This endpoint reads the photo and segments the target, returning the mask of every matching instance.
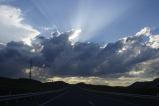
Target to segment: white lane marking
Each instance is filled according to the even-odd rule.
[[[95,105],[92,101],[88,101],[88,102],[91,106],[95,106]]]
[[[51,102],[52,102],[56,99],[66,94],[68,92],[64,92],[62,93],[51,99],[50,99],[47,101],[39,105],[40,106],[44,106],[50,103]]]
[[[118,99],[110,98],[110,97],[103,97],[103,99],[105,99],[105,100],[110,100],[110,101],[119,102],[119,103],[127,104],[132,106],[142,106],[138,104],[132,103],[132,102],[128,102],[124,100],[117,100]],[[97,98],[97,95],[98,97],[101,97],[101,95],[99,95],[100,93],[96,93],[96,92],[91,91],[92,93],[95,94],[95,96],[94,95],[90,94],[93,95],[91,97],[93,96],[94,97]],[[79,88],[83,90],[86,91],[87,94],[89,95],[88,93],[89,91],[85,89],[82,88]],[[96,96],[96,97],[95,96]]]

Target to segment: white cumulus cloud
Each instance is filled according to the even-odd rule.
[[[32,27],[32,26],[25,23],[24,24],[24,19],[21,9],[11,6],[7,5],[0,5],[0,42],[2,43],[6,43],[12,41],[25,41],[26,44],[29,44],[30,43],[30,39],[31,39],[38,35],[39,33],[40,32]]]

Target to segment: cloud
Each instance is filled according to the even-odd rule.
[[[39,33],[39,31],[38,31],[31,26],[25,23],[24,22],[24,18],[21,10],[18,8],[7,5],[0,5],[0,14],[1,12],[0,17],[0,42],[2,43],[6,43],[12,41],[19,41],[23,40],[26,42],[24,43],[30,44],[30,39],[31,39],[38,35]]]
[[[103,78],[97,77],[51,77],[53,78],[49,78],[48,81],[64,81],[68,83],[73,84],[79,83],[79,81],[82,82],[89,84],[91,84],[98,83],[99,85],[108,84],[109,82],[109,81]]]
[[[152,80],[150,79],[156,78],[159,74],[157,70],[158,69],[159,57],[158,40],[154,39],[152,42],[152,38],[158,37],[159,35],[153,35],[150,30],[150,28],[146,27],[134,35],[123,38],[116,41],[117,42],[109,43],[103,47],[96,43],[86,42],[77,42],[73,45],[69,38],[73,32],[71,31],[60,33],[56,36],[51,35],[50,37],[46,37],[42,34],[34,38],[32,42],[32,46],[25,45],[23,42],[10,42],[5,45],[1,44],[0,47],[0,67],[1,71],[0,76],[16,77],[19,76],[28,76],[28,66],[31,58],[33,62],[33,74],[34,78],[40,79],[44,81],[53,79],[54,80],[64,80],[71,83],[80,82],[80,81],[93,84],[98,84],[121,85],[127,85],[135,81]],[[128,80],[122,80],[126,78]]]
[[[154,79],[152,78],[148,78],[144,79],[139,77],[132,77],[120,76],[122,77],[114,78],[108,78],[110,77],[106,78],[108,77],[103,78],[101,77],[53,77],[46,80],[50,82],[55,81],[64,81],[71,84],[75,84],[81,82],[88,84],[93,84],[102,85],[117,86],[127,86],[133,83],[133,82],[140,81],[150,81]]]
[[[26,45],[22,42],[10,42],[6,45],[3,45],[3,47],[4,48],[0,49],[0,67],[1,71],[0,76],[7,77],[23,77],[27,75],[24,75],[23,70],[28,67],[28,65],[31,55],[32,55],[30,51],[31,51],[31,47],[30,47]]]

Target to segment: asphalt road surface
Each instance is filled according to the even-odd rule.
[[[62,91],[41,96],[37,96],[30,98],[18,100],[19,101],[15,100],[3,103],[0,103],[0,106],[159,106],[159,98],[155,97],[147,96],[134,95],[115,93],[107,93],[97,92],[89,90],[84,89],[77,86],[72,86],[74,87],[70,87]]]

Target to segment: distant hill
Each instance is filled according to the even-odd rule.
[[[131,85],[127,87],[118,86],[118,87],[107,86],[101,85],[88,85],[81,83],[77,84],[79,85],[85,88],[86,88],[99,91],[112,92],[127,93],[136,94],[151,95],[159,95],[159,78],[155,79],[153,81],[137,82],[136,82]]]
[[[129,88],[138,89],[143,89],[141,88],[148,89],[153,89],[157,88],[155,89],[159,88],[159,78],[156,79],[152,81],[138,82],[136,82],[129,86]]]
[[[115,87],[103,85],[94,85],[82,83],[74,84],[68,84],[62,81],[53,82],[49,82],[43,83],[39,81],[30,79],[22,78],[16,79],[4,78],[0,77],[0,95],[6,95],[15,94],[24,93],[33,92],[42,91],[55,90],[67,87],[76,86],[84,88],[90,90],[109,92],[115,92],[126,93],[139,94],[152,95],[156,95],[159,91],[159,78],[152,81],[142,82],[136,82],[131,85],[127,87],[119,87],[121,86]]]
[[[67,83],[61,81],[55,82],[49,82],[43,83],[39,81],[30,79],[22,78],[16,79],[12,79],[8,78],[0,77],[0,95],[16,94],[20,93],[35,92],[40,91],[53,90],[65,87],[69,86],[68,85]]]
[[[19,88],[17,87],[21,88],[25,88],[31,86],[36,86],[42,84],[40,81],[33,80],[22,78],[17,79],[3,78],[1,76],[0,81],[0,86],[1,90],[3,88],[9,88],[7,89],[11,88],[9,89],[14,88]]]

